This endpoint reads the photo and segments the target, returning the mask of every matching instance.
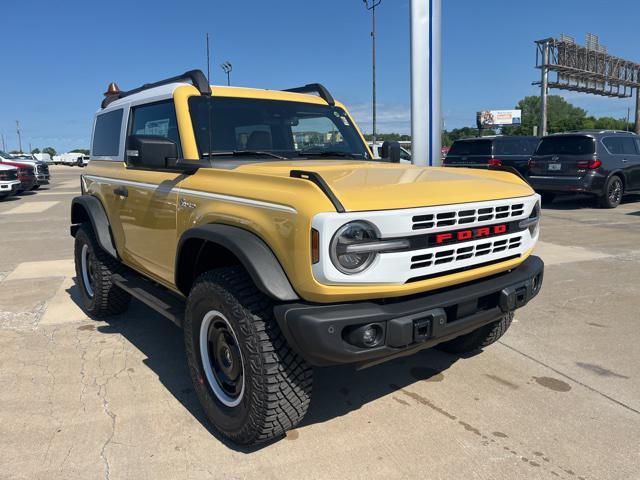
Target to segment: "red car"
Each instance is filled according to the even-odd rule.
[[[17,192],[15,193],[20,193],[23,191],[30,191],[37,183],[37,179],[35,175],[34,168],[32,165],[2,160],[2,164],[12,166],[18,168],[18,180],[20,180],[21,184]]]

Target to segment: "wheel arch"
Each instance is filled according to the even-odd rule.
[[[273,299],[280,301],[294,301],[299,299],[275,254],[263,240],[253,233],[238,227],[222,224],[208,224],[189,229],[181,236],[177,249],[175,271],[175,285],[186,296],[198,275],[210,269],[240,264],[247,272],[258,289]]]
[[[71,234],[74,238],[79,226],[83,223],[90,222],[97,239],[102,249],[115,258],[119,258],[112,238],[110,226],[106,212],[102,204],[98,198],[90,195],[81,195],[73,199],[71,207]]]
[[[605,185],[612,177],[616,176],[620,178],[622,182],[623,186],[623,194],[626,189],[628,183],[627,180],[625,172],[621,169],[617,169],[609,173],[606,180]]]

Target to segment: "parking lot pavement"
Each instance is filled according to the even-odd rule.
[[[431,350],[358,372],[348,367],[316,370],[313,402],[305,422],[280,441],[257,449],[240,449],[221,440],[206,424],[188,378],[180,330],[137,302],[127,314],[100,323],[87,319],[75,302],[77,293],[73,282],[72,241],[68,234],[69,202],[78,191],[80,168],[52,167],[53,185],[37,193],[0,202],[3,247],[0,264],[0,478],[36,479],[297,478],[566,479],[638,479],[640,459],[640,348],[640,196],[613,210],[591,209],[585,201],[568,199],[543,209],[542,241],[537,250],[547,263],[542,294],[519,313],[507,336],[481,354],[463,358]]]

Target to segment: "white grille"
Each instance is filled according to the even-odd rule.
[[[449,226],[464,225],[495,220],[503,220],[522,215],[524,210],[524,203],[515,203],[506,205],[494,206],[490,206],[474,209],[461,209],[433,214],[419,215],[413,216],[413,230],[421,230]]]
[[[338,271],[332,264],[328,254],[332,237],[337,230],[349,221],[364,220],[376,226],[382,239],[408,238],[482,227],[519,221],[529,216],[540,197],[536,195],[525,197],[463,204],[434,206],[408,209],[337,213],[329,212],[316,215],[312,222],[312,227],[320,232],[321,257],[319,262],[313,265],[314,276],[322,284],[404,284],[428,277],[508,259],[525,253],[533,247],[537,239],[537,232],[533,237],[528,229],[520,231],[444,245],[431,245],[413,250],[380,253],[369,268],[359,274],[347,275]],[[419,241],[415,244],[424,244]]]
[[[457,262],[500,252],[504,252],[519,248],[522,243],[522,236],[507,238],[501,238],[491,241],[466,246],[462,246],[445,250],[441,250],[435,253],[429,253],[411,257],[411,269],[419,269],[452,262]]]

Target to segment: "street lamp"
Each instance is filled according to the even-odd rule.
[[[232,65],[229,61],[225,61],[224,63],[220,65],[224,72],[226,73],[228,82],[228,86],[230,86],[230,73],[232,70]]]
[[[376,142],[376,26],[375,15],[376,7],[379,6],[382,0],[362,0],[368,10],[372,12],[372,29],[371,33],[372,41],[372,99],[373,103],[372,108],[372,139],[374,146]]]

